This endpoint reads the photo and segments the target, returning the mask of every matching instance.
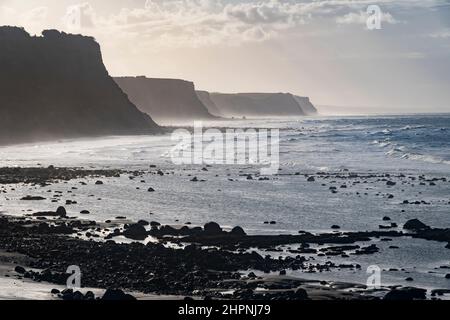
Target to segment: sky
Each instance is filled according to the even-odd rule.
[[[270,0],[89,0],[84,1],[56,0],[0,0],[0,25],[12,25],[24,27],[31,34],[40,35],[43,29],[57,29],[72,33],[94,36],[101,46],[105,65],[112,76],[145,75],[149,77],[178,78],[194,81],[198,89],[220,92],[289,92],[310,97],[316,105],[349,107],[357,112],[403,113],[426,112],[450,112],[450,0],[318,0],[314,1]],[[380,13],[367,11],[369,5],[376,5]]]

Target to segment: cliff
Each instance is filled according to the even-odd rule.
[[[217,106],[211,98],[210,93],[206,91],[196,91],[197,95],[200,100],[205,106],[208,109],[209,113],[213,115],[218,117],[222,117],[223,115]]]
[[[274,117],[297,116],[306,115],[293,95],[288,93],[242,93],[234,94],[212,93],[211,92],[210,97],[222,114],[226,117]]]
[[[160,128],[149,117],[138,110],[129,100],[109,75],[103,63],[100,46],[93,38],[62,33],[55,30],[45,30],[40,37],[30,36],[24,29],[13,27],[0,27],[0,143],[11,143],[33,141],[44,139],[65,138],[105,135],[138,134],[159,132]]]
[[[204,120],[216,118],[210,114],[205,106],[199,99],[195,91],[194,83],[188,81],[173,79],[157,79],[142,77],[118,77],[114,79],[117,83],[128,96],[131,101],[142,111],[147,113],[159,123],[174,122],[188,122],[194,120]]]
[[[306,97],[294,96],[294,97],[300,106],[303,111],[306,115],[314,115],[318,114],[318,112],[314,105],[311,103],[310,98]]]

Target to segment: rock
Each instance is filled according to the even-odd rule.
[[[279,275],[286,275],[286,270],[281,270],[279,273]]]
[[[396,182],[391,181],[387,181],[386,184],[388,186],[395,186],[396,184]]]
[[[124,236],[130,239],[135,240],[141,241],[146,239],[147,237],[147,232],[144,226],[143,226],[139,224],[132,224],[134,225],[130,225],[123,233]]]
[[[24,274],[26,271],[24,267],[20,266],[16,266],[14,270],[16,270],[14,271],[20,274]]]
[[[340,229],[341,227],[337,225],[333,225],[332,227],[331,225],[331,229]]]
[[[139,225],[146,226],[150,225],[150,223],[148,221],[144,220],[140,220],[137,222]]]
[[[306,290],[301,288],[300,288],[295,291],[295,298],[298,300],[304,300],[308,299],[308,295]]]
[[[415,280],[411,277],[409,277],[404,280],[410,282],[414,281]]]
[[[61,206],[57,208],[56,213],[61,217],[66,217],[67,215],[66,209],[63,207]]]
[[[83,210],[79,213],[82,214],[86,214],[86,215],[91,213],[87,210]]]
[[[38,196],[28,196],[30,195],[23,197],[19,200],[30,201],[41,201],[46,199],[46,198]]]
[[[250,174],[246,176],[248,177],[245,179],[249,180],[253,180],[252,174],[251,176]]]
[[[314,177],[310,177],[306,180],[309,182],[315,182],[315,178]]]
[[[56,289],[52,289],[51,291],[52,292],[50,293],[55,295],[60,293],[60,290]]]
[[[423,230],[430,229],[430,227],[424,224],[424,223],[417,219],[411,219],[406,222],[403,228],[403,229],[408,230],[418,231]]]
[[[392,219],[390,217],[386,216],[384,218],[383,216],[383,221],[389,221]]]
[[[446,274],[445,277],[445,279],[450,279],[450,274]]]
[[[198,182],[199,181],[197,177],[192,178],[190,181],[193,182]]]
[[[92,291],[88,291],[88,293],[87,291],[84,297],[84,300],[88,300],[90,301],[95,300],[95,295]]]
[[[99,180],[95,182],[95,185],[101,185],[105,184],[101,181]]]
[[[230,234],[236,236],[246,236],[246,234],[242,227],[237,226],[235,227],[231,230]]]
[[[158,227],[162,225],[158,222],[152,221],[151,223],[150,221],[150,226],[153,227]]]
[[[426,299],[426,292],[428,292],[424,289],[417,288],[407,287],[408,288],[394,289],[389,292],[384,296],[383,300],[422,300]]]
[[[209,235],[217,235],[222,233],[222,229],[219,224],[218,224],[214,222],[210,222],[204,225],[204,233],[208,234]]]
[[[148,189],[148,192],[155,192],[155,189],[151,187]]]
[[[137,299],[131,295],[124,293],[122,290],[118,289],[107,289],[101,299],[103,300],[110,301],[132,301]]]

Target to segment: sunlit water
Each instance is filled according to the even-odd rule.
[[[85,187],[77,181],[54,184],[46,188],[23,186],[8,186],[0,201],[0,210],[10,214],[23,214],[32,211],[53,209],[67,200],[76,200],[79,204],[66,206],[71,215],[86,218],[78,213],[82,210],[90,210],[89,218],[102,221],[123,215],[133,220],[143,219],[159,221],[164,224],[182,224],[190,221],[193,225],[201,225],[209,221],[216,221],[225,227],[242,226],[250,234],[297,233],[300,229],[315,232],[330,231],[331,225],[338,224],[346,231],[377,230],[385,215],[401,225],[409,219],[417,218],[434,227],[450,227],[450,115],[413,115],[409,116],[323,117],[285,120],[225,121],[204,124],[209,126],[251,128],[280,128],[280,175],[269,177],[268,181],[247,180],[246,174],[258,174],[260,167],[253,165],[215,165],[202,172],[203,165],[176,166],[171,162],[170,151],[176,143],[170,135],[115,137],[0,147],[0,166],[63,166],[93,168],[114,168],[150,171],[149,165],[155,165],[168,174],[161,176],[151,173],[131,181],[127,174],[117,178],[103,179],[104,185],[94,185],[95,179],[90,179]],[[444,265],[450,265],[450,252],[443,243],[403,238],[386,243],[376,242],[382,252],[372,255],[347,258],[345,262],[355,261],[362,264],[364,271],[354,272],[347,271],[300,276],[307,277],[362,282],[367,278],[364,267],[375,263],[383,268],[405,268],[405,271],[383,273],[385,284],[399,283],[405,285],[450,288],[450,280],[444,279],[445,273],[450,273],[449,269],[434,269]],[[309,183],[303,175],[290,175],[296,172],[312,174],[318,172],[343,173],[345,169],[356,173],[424,175],[428,178],[447,178],[448,182],[439,182],[434,186],[414,184],[400,184],[393,188],[387,188],[385,182],[369,178],[366,184],[347,184],[347,188],[333,194],[328,190],[332,180]],[[48,200],[33,202],[18,200],[25,195],[41,195]],[[402,206],[403,200],[426,200],[430,205]],[[47,190],[64,192],[60,203],[51,203],[52,193]],[[408,276],[416,280],[409,284],[403,280]],[[190,182],[194,176],[206,182]],[[278,224],[268,225],[263,222],[273,220]],[[398,245],[400,249],[389,249],[389,245]],[[149,187],[155,188],[155,193],[146,192]],[[395,198],[387,199],[386,193],[393,194]],[[344,181],[337,181],[339,187]]]

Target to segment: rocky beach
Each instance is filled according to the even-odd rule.
[[[77,204],[77,195],[83,187],[90,184],[99,189],[122,176],[132,181],[139,193],[144,180],[151,176],[162,178],[169,172],[153,166],[146,170],[128,170],[111,169],[95,170],[48,166],[50,167],[0,168],[1,191],[5,200],[24,202],[30,209],[12,217],[5,211],[0,219],[0,246],[4,278],[65,286],[68,276],[66,269],[74,264],[82,269],[82,287],[96,289],[76,291],[52,288],[46,298],[73,300],[102,298],[105,294],[105,299],[126,298],[125,292],[132,292],[141,299],[158,296],[201,299],[251,299],[262,300],[346,299],[443,299],[450,291],[447,287],[429,289],[414,286],[414,278],[406,277],[403,285],[387,285],[374,289],[362,283],[344,281],[326,281],[313,275],[338,273],[344,270],[366,273],[362,265],[356,262],[359,257],[379,255],[381,243],[393,243],[398,239],[421,239],[438,244],[446,253],[450,248],[450,229],[427,225],[417,219],[402,221],[386,216],[369,231],[342,231],[339,225],[330,226],[330,232],[311,232],[301,229],[295,234],[249,234],[241,227],[224,228],[217,223],[208,221],[203,225],[194,225],[190,222],[162,224],[149,214],[145,219],[133,220],[119,212],[108,220],[100,221],[87,208],[72,216],[70,208]],[[333,180],[339,187],[327,187],[329,194],[340,192],[344,183],[358,184],[370,180],[377,180],[391,189],[400,184],[413,182],[436,185],[449,183],[445,177],[431,179],[402,175],[362,175],[345,171],[339,174],[302,174],[298,172],[280,176],[304,180],[309,185]],[[435,266],[435,272],[441,274],[443,284],[448,281],[450,267],[449,263]],[[31,195],[14,200],[14,188],[20,185],[28,187]],[[428,204],[419,202],[402,201],[403,208]],[[76,184],[80,187],[70,187],[63,193],[56,190],[61,185]],[[32,210],[34,204],[43,202],[47,210]],[[260,221],[262,225],[276,226],[277,221]],[[49,195],[48,199],[37,195],[42,188]],[[142,191],[151,194],[159,191],[149,187]],[[403,249],[391,244],[387,250],[396,251]],[[260,183],[266,183],[255,174],[251,179]],[[384,272],[408,272],[392,268]],[[248,174],[234,179],[250,179]],[[310,276],[301,278],[301,272]],[[382,197],[389,199],[389,193]],[[292,271],[298,272],[292,277]],[[63,200],[70,195],[70,200]]]

